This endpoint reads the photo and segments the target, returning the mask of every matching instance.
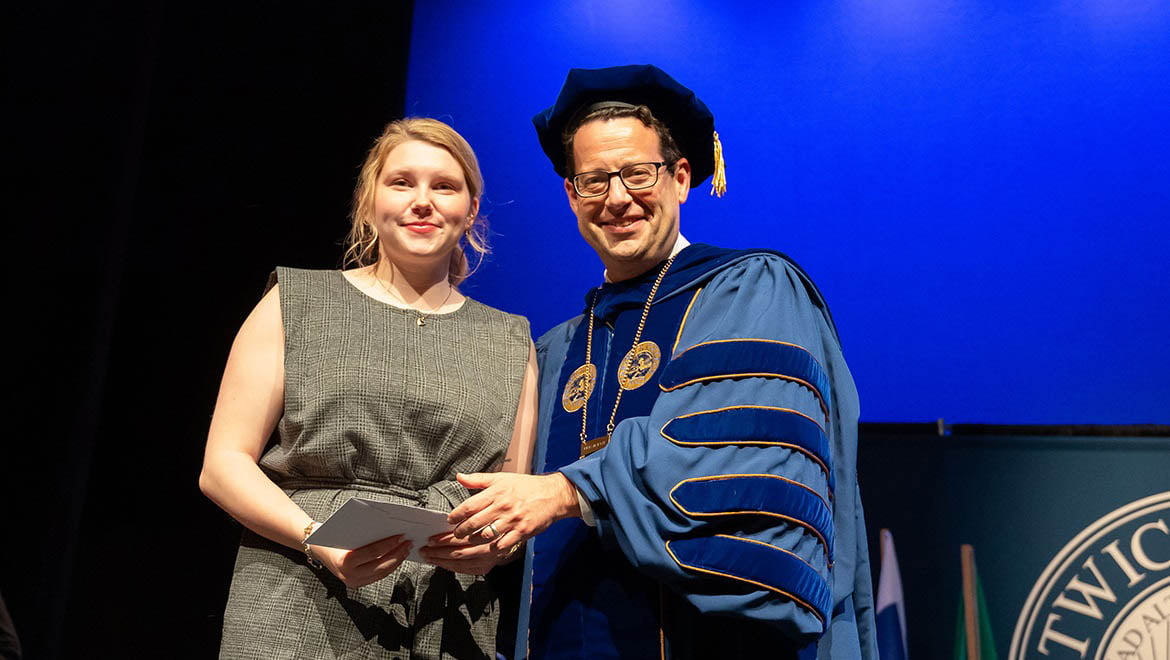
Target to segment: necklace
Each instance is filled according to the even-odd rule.
[[[562,396],[562,404],[567,413],[581,410],[580,454],[582,458],[606,446],[613,432],[617,413],[624,391],[638,388],[650,379],[659,364],[661,351],[653,341],[641,342],[641,337],[650,308],[660,284],[673,262],[674,257],[670,257],[657,276],[644,304],[640,320],[630,349],[623,358],[618,369],[619,390],[603,436],[587,441],[587,413],[588,401],[595,385],[597,370],[592,361],[591,353],[594,322],[594,310],[599,290],[594,291],[590,301],[585,362],[570,375]]]
[[[439,305],[430,311],[425,312],[416,308],[406,301],[398,294],[392,290],[375,274],[371,272],[371,275],[386,292],[403,304],[406,308],[419,313],[419,315],[416,319],[416,325],[421,327],[426,325],[426,319],[428,318],[446,305],[452,294],[454,288],[449,282],[447,295]]]

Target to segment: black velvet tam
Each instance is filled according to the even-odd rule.
[[[598,69],[571,69],[554,104],[532,118],[542,147],[559,176],[568,177],[561,134],[578,113],[600,103],[615,102],[648,106],[654,116],[666,125],[683,155],[690,163],[692,170],[691,186],[695,187],[711,176],[715,169],[714,142],[714,118],[707,106],[691,91],[654,65],[627,65]]]

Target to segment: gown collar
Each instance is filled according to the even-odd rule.
[[[668,299],[736,255],[731,251],[699,243],[688,245],[678,252],[672,265],[660,284],[654,304]],[[593,311],[595,316],[605,322],[611,321],[619,313],[630,308],[639,308],[643,306],[657,276],[665,264],[665,260],[640,276],[618,282],[607,282],[590,290],[585,295],[583,313],[587,314],[594,295],[598,296]]]
[[[769,255],[782,259],[798,276],[811,302],[824,313],[828,326],[836,337],[837,331],[831,313],[822,294],[804,270],[783,253],[768,249],[754,249],[744,250],[721,248],[696,242],[678,252],[670,269],[664,277],[654,300],[652,307],[708,280],[724,266],[741,259],[755,255]],[[594,314],[603,323],[611,324],[618,314],[628,309],[642,307],[665,260],[640,276],[620,282],[605,283],[586,292],[582,313],[587,315],[593,295],[597,296]]]

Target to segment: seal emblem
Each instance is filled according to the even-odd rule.
[[[573,413],[581,409],[587,401],[593,390],[596,378],[596,367],[590,363],[586,363],[574,370],[566,383],[562,396],[562,406],[566,412]]]
[[[1089,525],[1058,552],[1035,583],[1018,618],[1009,653],[1009,660],[1077,658],[1099,660],[1170,660],[1170,492],[1163,492],[1132,502],[1109,513]]]
[[[618,379],[622,388],[628,390],[637,389],[649,381],[659,365],[661,353],[659,348],[653,341],[645,341],[637,344],[630,349],[621,361],[618,370]]]

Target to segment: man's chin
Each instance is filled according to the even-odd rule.
[[[622,244],[617,245],[608,245],[598,251],[603,261],[610,261],[615,263],[626,264],[635,263],[646,259],[645,250],[638,246]]]
[[[635,277],[652,269],[666,257],[658,258],[648,254],[643,249],[626,251],[598,250],[598,254],[606,268],[612,281],[618,281]]]

